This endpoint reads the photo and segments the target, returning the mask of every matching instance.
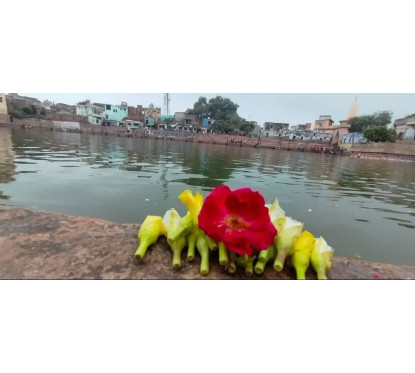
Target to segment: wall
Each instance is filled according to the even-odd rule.
[[[10,115],[2,114],[0,112],[0,122],[9,123],[10,121]]]
[[[57,121],[53,121],[53,123],[56,129],[59,129],[65,131],[69,130],[70,131],[79,131],[80,129],[80,124],[77,122],[71,122]]]
[[[4,93],[0,93],[0,114],[2,114],[7,115],[8,113],[6,99],[6,97]]]
[[[145,118],[143,108],[141,105],[137,105],[137,107],[128,107],[128,115],[127,119],[130,120],[138,121],[144,123]]]
[[[81,121],[87,122],[88,120],[89,119],[85,116],[78,115],[74,114],[69,114],[51,113],[47,113],[47,115],[46,119],[48,119],[58,121],[77,122],[83,122]]]
[[[353,144],[350,150],[351,152],[360,153],[377,153],[392,154],[411,155],[415,155],[415,143],[402,143],[396,142],[398,143],[377,143],[357,144]]]

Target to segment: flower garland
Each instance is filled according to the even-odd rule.
[[[235,273],[238,266],[244,268],[246,275],[262,274],[268,262],[273,262],[273,268],[278,272],[282,271],[287,257],[289,257],[296,271],[297,279],[306,279],[305,274],[311,262],[318,279],[326,279],[331,267],[331,259],[334,251],[322,237],[316,239],[309,231],[303,231],[304,224],[287,216],[276,198],[272,205],[266,204],[262,194],[249,188],[241,188],[232,191],[229,187],[222,185],[212,190],[203,203],[203,197],[198,191],[194,196],[190,190],[183,191],[178,198],[187,206],[188,212],[183,218],[174,208],[167,211],[163,218],[158,216],[147,216],[138,232],[139,247],[135,253],[135,258],[142,261],[149,246],[156,242],[159,236],[166,236],[168,244],[173,252],[173,268],[180,268],[182,252],[187,245],[187,260],[194,261],[196,249],[201,257],[200,273],[206,276],[209,272],[209,256],[211,251],[219,250],[219,262],[229,273]]]

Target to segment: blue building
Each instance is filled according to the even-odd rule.
[[[211,121],[212,123],[211,119],[205,118],[203,118],[202,127],[205,128],[210,128],[211,124],[212,124]]]
[[[126,102],[122,102],[121,105],[115,105],[105,104],[105,108],[104,115],[105,119],[117,121],[122,121],[126,118],[128,117],[128,106]]]

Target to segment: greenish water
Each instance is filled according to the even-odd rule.
[[[270,204],[277,197],[289,216],[305,222],[305,228],[318,236],[322,235],[335,249],[336,255],[343,256],[361,255],[362,259],[400,264],[415,265],[415,163],[358,159],[321,154],[259,149],[156,140],[110,137],[95,135],[29,130],[12,130],[0,127],[0,204],[22,206],[77,215],[97,217],[121,223],[137,223],[143,221],[146,215],[163,215],[168,208],[175,207],[182,215],[187,211],[176,197],[184,189],[199,190],[206,196],[213,187],[224,183],[232,188],[247,186],[260,191]]]

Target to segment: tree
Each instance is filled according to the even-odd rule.
[[[221,97],[222,96],[216,96],[215,98],[211,98],[208,103],[207,107],[208,111],[208,115],[211,119],[218,120],[226,120],[230,121],[233,116],[237,114],[237,110],[239,106],[231,101],[230,99]]]
[[[371,115],[365,115],[352,118],[349,121],[350,126],[349,132],[363,132],[364,130],[373,126],[385,126],[391,123],[392,116],[392,112],[388,111],[379,111]]]
[[[378,126],[386,126],[391,123],[392,117],[392,112],[388,111],[378,111],[372,115],[373,125]]]
[[[208,116],[208,105],[207,100],[205,97],[201,96],[195,104],[194,103],[193,109],[189,109],[186,111],[190,114],[196,115],[200,118],[204,118]]]
[[[213,124],[211,126],[211,130],[215,132],[218,132],[224,134],[229,134],[233,133],[234,129],[231,125],[229,121],[221,120],[215,120]]]
[[[211,98],[208,102],[206,98],[201,96],[194,104],[192,109],[188,109],[187,112],[198,116],[201,118],[211,118],[214,122],[211,127],[213,131],[225,134],[239,133],[248,134],[255,128],[255,122],[248,121],[238,115],[237,112],[239,105],[231,101],[230,99],[219,96]]]
[[[393,129],[389,129],[384,125],[382,126],[373,126],[364,130],[363,134],[368,141],[381,142],[394,142],[396,139],[397,135],[395,130]]]

